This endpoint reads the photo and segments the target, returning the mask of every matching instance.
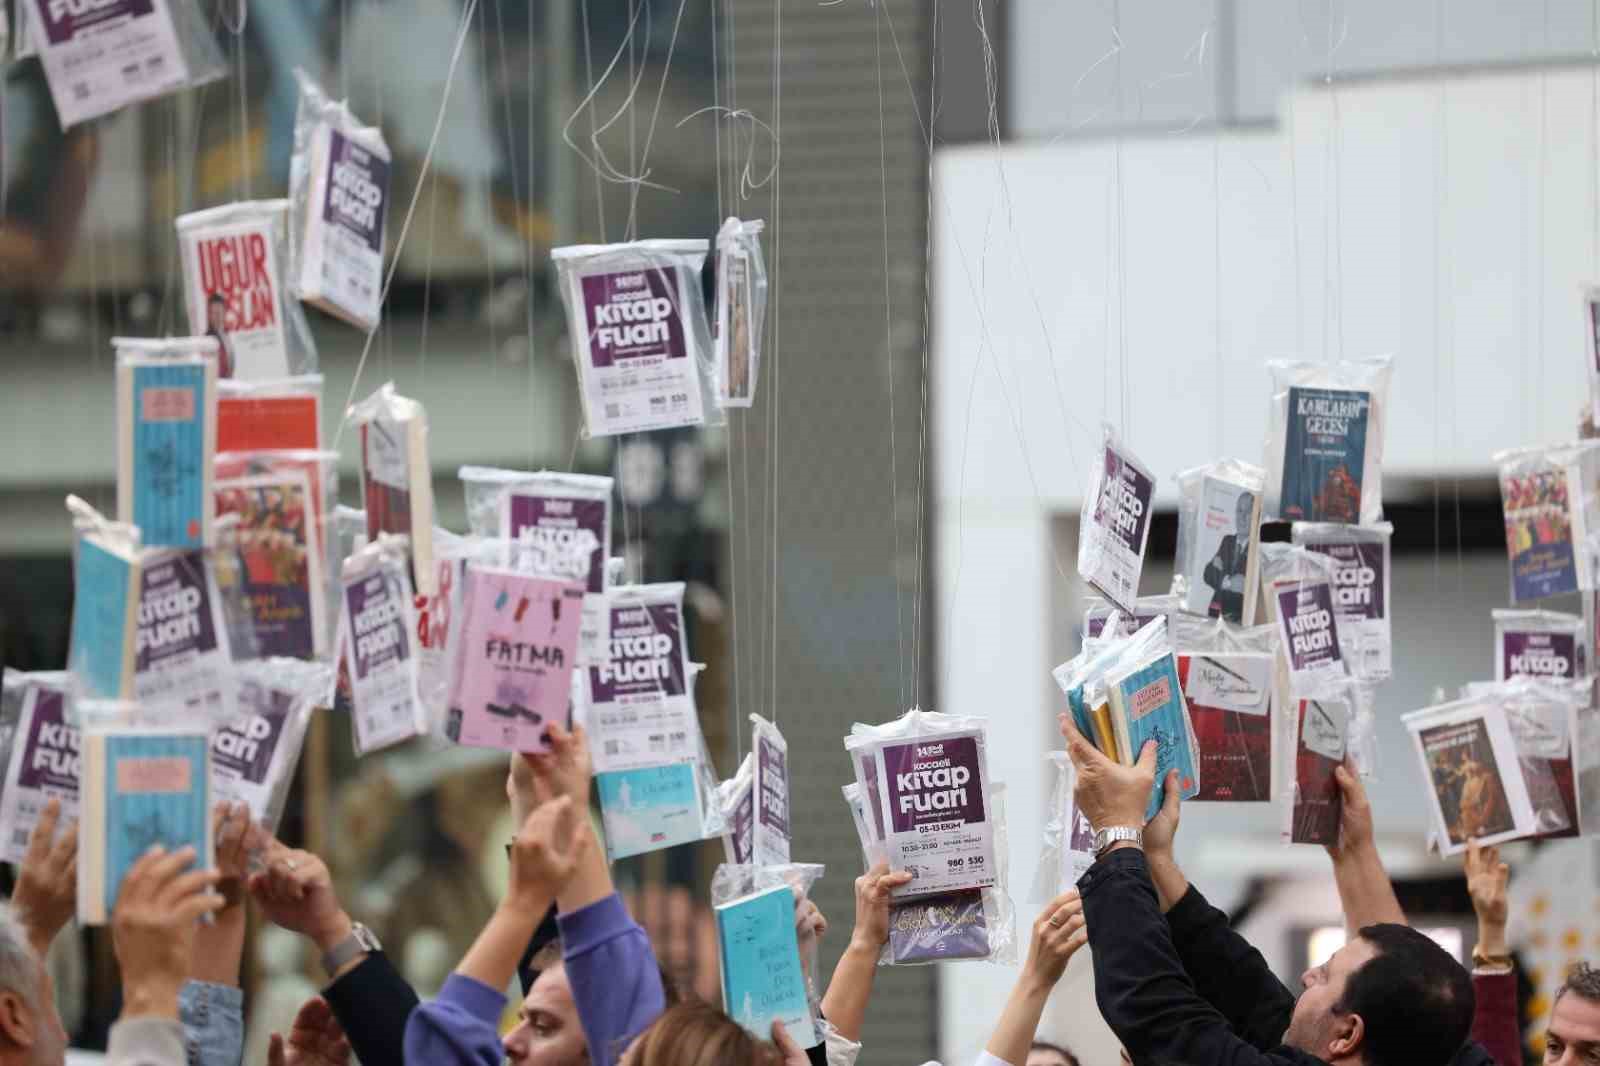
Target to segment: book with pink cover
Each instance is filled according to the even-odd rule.
[[[544,729],[549,721],[567,722],[571,681],[585,589],[583,582],[552,580],[504,569],[472,565],[466,569],[462,599],[462,627],[456,650],[448,707],[447,734],[460,745],[530,752],[548,750]]]

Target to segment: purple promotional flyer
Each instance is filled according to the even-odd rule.
[[[166,0],[28,0],[38,17],[35,40],[63,129],[118,109],[127,104],[156,96],[183,86],[188,79],[187,64],[176,36]]]
[[[681,586],[661,587],[611,604],[608,656],[587,668],[590,745],[598,772],[640,769],[689,760],[700,762],[702,743],[694,702],[688,683],[681,606]]]
[[[616,363],[643,359],[681,359],[687,356],[683,321],[677,306],[676,270],[646,268],[627,272],[595,274],[581,278],[583,301],[593,367],[602,370]]]
[[[28,840],[48,799],[57,798],[62,806],[59,825],[77,818],[80,774],[80,738],[78,730],[66,724],[64,691],[54,688],[31,684],[23,698],[23,706],[0,800],[0,861],[20,863],[26,852]]]
[[[1365,540],[1345,539],[1304,542],[1307,549],[1333,560],[1332,583],[1332,601],[1337,618],[1338,634],[1351,668],[1357,676],[1373,680],[1387,678],[1392,674],[1391,625],[1387,609],[1389,581],[1388,566],[1390,548],[1387,533],[1377,539]]]
[[[243,802],[249,807],[252,818],[258,821],[267,818],[272,792],[281,775],[273,773],[293,699],[287,692],[262,685],[248,685],[241,709],[248,717],[218,728],[212,740],[212,798],[218,802]]]
[[[1501,677],[1530,676],[1545,678],[1573,679],[1580,676],[1579,665],[1579,639],[1573,634],[1542,631],[1507,631],[1503,634],[1501,653]]]
[[[390,165],[388,160],[354,142],[336,128],[330,134],[326,200],[322,217],[326,224],[343,228],[376,255],[382,255],[385,200],[389,186]]]
[[[1280,634],[1287,652],[1291,676],[1296,685],[1344,676],[1344,668],[1335,621],[1331,588],[1326,581],[1290,582],[1278,583],[1274,590],[1277,600]]]
[[[343,582],[342,588],[347,656],[350,667],[353,718],[358,749],[365,753],[426,732],[427,724],[419,695],[417,659],[412,642],[412,593],[405,575],[407,562],[386,559]]]
[[[682,650],[681,609],[678,604],[629,604],[613,606],[611,616],[610,658],[605,662],[590,669],[592,701],[597,704],[614,703],[638,696],[655,697],[676,697],[686,694],[685,664]]]
[[[380,571],[345,586],[346,608],[351,620],[353,643],[353,681],[358,685],[389,663],[402,662],[409,657],[409,639],[406,630],[402,596],[384,572]]]
[[[507,498],[508,524],[503,534],[515,543],[514,549],[522,563],[517,569],[530,568],[540,573],[584,582],[587,593],[596,594],[604,592],[605,558],[607,547],[607,501],[603,499],[568,497],[540,492],[512,491]]]
[[[146,564],[142,570],[142,585],[137,618],[134,691],[138,699],[178,703],[226,714],[234,701],[234,686],[230,671],[232,658],[221,637],[223,630],[203,550],[176,552]]]
[[[754,791],[757,805],[754,850],[756,861],[765,864],[789,863],[791,855],[791,834],[789,818],[789,778],[786,746],[779,743],[758,726],[755,735],[756,766]]]
[[[880,783],[886,810],[886,844],[892,869],[910,871],[912,882],[895,892],[896,898],[993,886],[996,878],[992,832],[986,809],[987,785],[981,734],[974,732],[935,734],[905,741],[882,742],[879,747]]]

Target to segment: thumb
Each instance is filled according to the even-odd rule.
[[[267,1057],[268,1066],[285,1066],[285,1054],[283,1037],[276,1032],[270,1035]]]
[[[1164,784],[1164,792],[1161,815],[1170,815],[1175,823],[1179,816],[1180,798],[1180,790],[1178,786],[1178,772],[1175,768],[1168,771]]]
[[[782,1022],[775,1019],[772,1026],[772,1038],[773,1042],[784,1056],[787,1061],[791,1056],[801,1054],[802,1050],[788,1033]]]
[[[1136,764],[1137,768],[1154,776],[1157,760],[1158,743],[1154,740],[1147,740],[1143,746]]]

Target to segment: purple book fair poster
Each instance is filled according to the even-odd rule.
[[[888,847],[893,869],[910,871],[914,877],[897,895],[910,896],[991,886],[995,883],[992,829],[987,819],[980,739],[976,734],[949,734],[881,745],[882,780],[887,806]]]
[[[603,499],[567,497],[514,491],[509,498],[509,535],[521,557],[541,573],[584,582],[587,593],[596,594],[604,592],[605,534],[607,502]]]
[[[328,187],[323,219],[328,225],[341,227],[358,239],[375,255],[381,255],[383,243],[384,199],[388,188],[390,167],[388,161],[352,141],[335,128],[331,133],[329,160]]]
[[[1539,631],[1507,631],[1503,638],[1503,677],[1527,676],[1571,679],[1578,677],[1577,662],[1578,647],[1576,638],[1570,634]]]
[[[687,354],[682,321],[676,305],[676,280],[673,272],[648,268],[634,271],[590,275],[581,279],[592,363],[596,369],[610,368],[615,362],[645,359],[683,359]]]
[[[608,704],[636,696],[677,697],[687,692],[682,652],[680,608],[675,604],[640,604],[614,607],[612,611],[611,655],[608,661],[590,668],[593,701],[597,704]]]
[[[1343,675],[1343,665],[1334,619],[1331,586],[1325,581],[1280,583],[1276,590],[1280,629],[1288,653],[1291,673],[1296,680],[1302,681]]]
[[[61,824],[77,816],[80,773],[80,739],[78,730],[66,724],[64,693],[57,689],[34,685],[24,697],[24,713],[13,749],[4,792],[0,794],[0,861],[19,863],[25,853],[29,837],[47,800],[53,796],[62,802]]]

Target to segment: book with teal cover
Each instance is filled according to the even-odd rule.
[[[790,1037],[802,1048],[813,1047],[820,1041],[811,1016],[795,927],[795,896],[785,883],[715,907],[725,1012],[740,1025],[761,1039],[771,1039],[773,1021],[782,1021]]]
[[[701,840],[705,834],[698,783],[699,765],[695,762],[596,773],[608,857],[613,860]]]
[[[1175,768],[1179,771],[1178,787],[1182,798],[1189,799],[1198,794],[1200,777],[1197,753],[1187,707],[1179,680],[1174,654],[1167,652],[1152,661],[1127,672],[1121,672],[1108,679],[1114,722],[1130,761],[1136,760],[1146,741],[1155,740],[1158,744],[1155,780],[1146,814],[1146,821],[1159,812],[1164,794],[1163,786],[1169,771]]]
[[[212,465],[215,447],[215,363],[201,357],[179,357],[157,360],[123,360],[118,369],[125,377],[120,388],[122,438],[119,444],[118,519],[140,527],[143,545],[198,548],[209,543],[214,502],[212,498]]]
[[[112,913],[125,874],[149,848],[159,844],[170,852],[189,846],[195,847],[197,868],[211,865],[210,770],[210,739],[206,730],[151,730],[130,728],[85,732],[82,737],[82,775],[80,813],[79,919],[86,924],[104,924]]]
[[[75,563],[69,670],[89,694],[105,698],[119,698],[131,695],[134,670],[134,632],[140,576],[136,554],[114,550],[90,535],[79,540]]]

